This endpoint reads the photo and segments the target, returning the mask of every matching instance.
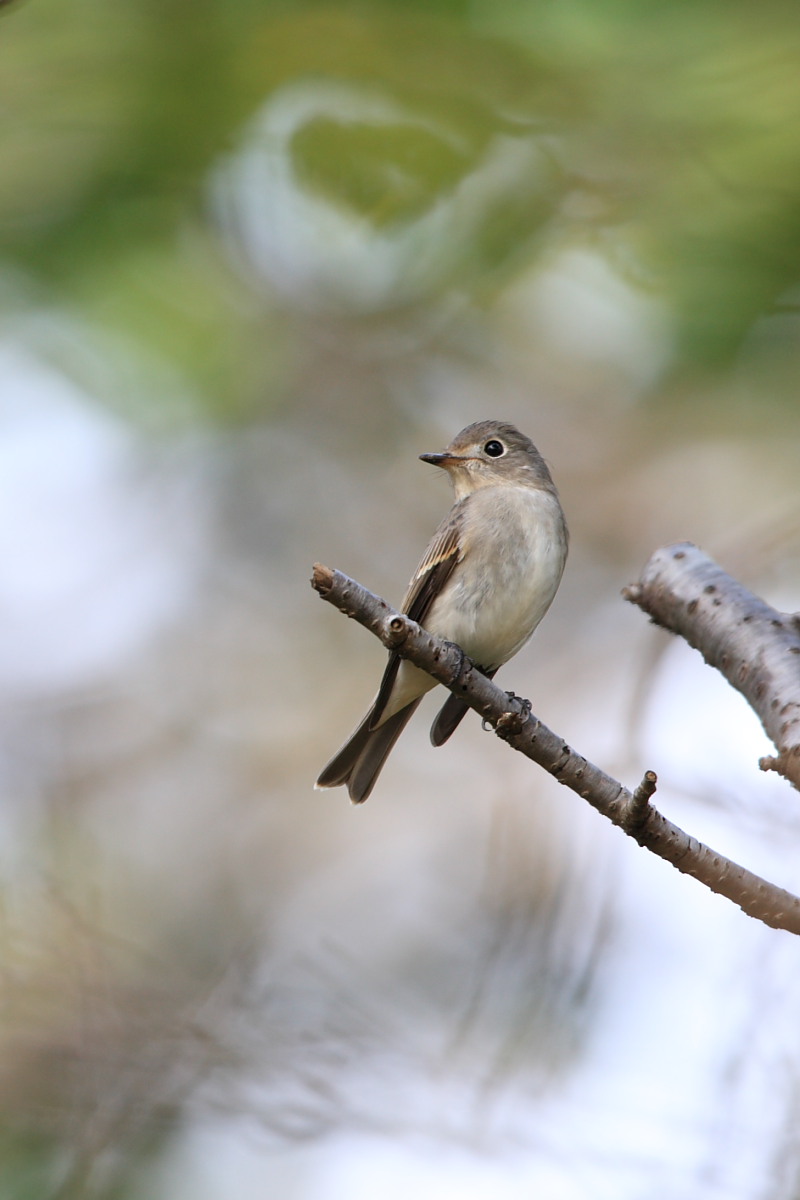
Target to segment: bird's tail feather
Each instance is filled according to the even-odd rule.
[[[446,742],[458,726],[469,709],[469,704],[452,692],[448,697],[433,723],[430,733],[430,740],[434,747],[439,747]],[[481,672],[489,679],[493,678],[497,668]]]
[[[370,794],[387,757],[408,721],[418,707],[421,697],[392,716],[375,729],[369,728],[374,715],[372,708],[350,738],[323,770],[316,782],[316,788],[329,788],[346,784],[351,801],[357,804],[366,800]]]
[[[455,730],[469,710],[469,706],[461,699],[454,694],[450,695],[435,719],[430,731],[430,739],[433,746],[438,747],[444,744]]]

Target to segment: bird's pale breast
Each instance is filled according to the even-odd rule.
[[[425,621],[426,628],[460,645],[469,657],[486,668],[495,668],[508,660],[525,644],[548,609],[558,588],[566,557],[566,532],[560,505],[551,491],[535,488],[505,486],[480,489],[470,496],[465,512],[462,539],[465,554]]]

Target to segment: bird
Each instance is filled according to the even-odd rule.
[[[563,573],[570,539],[559,497],[547,465],[533,442],[512,424],[498,420],[482,420],[464,427],[442,452],[420,454],[421,461],[446,470],[454,491],[454,505],[436,530],[410,582],[401,611],[430,632],[458,645],[481,672],[489,678],[527,643],[553,601]],[[314,787],[322,789],[346,785],[351,802],[358,805],[368,798],[390,752],[424,695],[438,684],[428,674],[391,652],[377,695],[361,723],[321,772]],[[433,722],[429,738],[435,747],[443,745],[460,723],[469,705],[451,693]]]

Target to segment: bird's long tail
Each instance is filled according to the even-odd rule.
[[[374,715],[372,708],[349,739],[322,771],[316,783],[317,788],[329,788],[346,784],[351,801],[356,804],[364,802],[368,797],[392,748],[420,702],[421,697],[396,713],[375,729],[369,727]]]

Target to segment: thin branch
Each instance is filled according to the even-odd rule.
[[[638,583],[623,590],[624,597],[640,607],[656,623],[683,637],[690,645],[700,651],[707,664],[719,670],[733,687],[742,693],[760,719],[778,754],[760,759],[760,768],[778,772],[800,789],[800,616],[779,612],[748,591],[693,544],[683,543],[657,550],[645,566]]]
[[[650,803],[656,784],[655,774],[649,771],[635,793],[575,752],[567,743],[531,713],[529,701],[508,694],[476,669],[458,647],[431,634],[343,573],[315,564],[311,584],[321,597],[374,633],[386,647],[412,662],[466,701],[512,747],[537,763],[645,847],[719,894],[735,902],[747,914],[771,926],[800,935],[800,899],[711,850],[667,820]]]

